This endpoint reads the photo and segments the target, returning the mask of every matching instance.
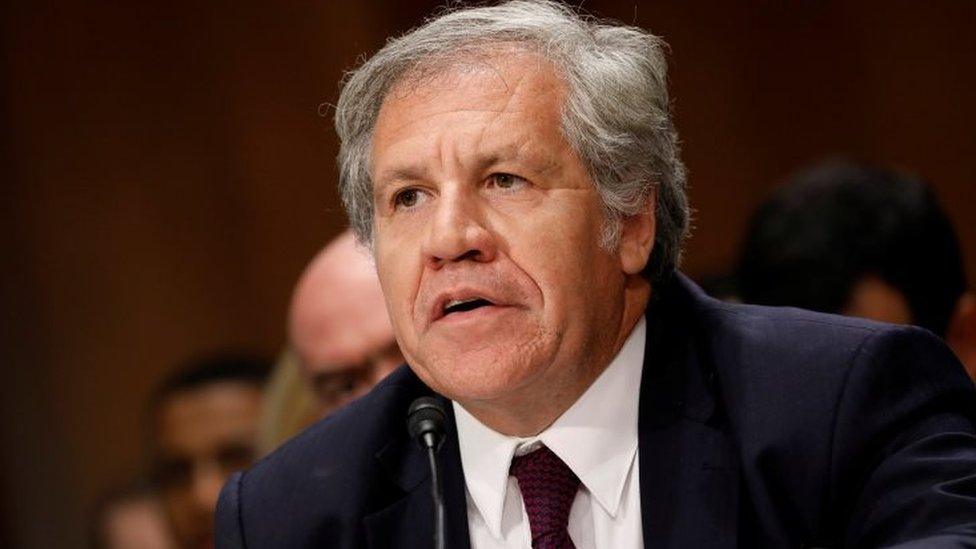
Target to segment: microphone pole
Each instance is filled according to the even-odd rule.
[[[438,399],[429,396],[418,398],[411,403],[408,412],[407,424],[409,435],[418,442],[422,450],[426,450],[431,471],[431,494],[434,507],[434,526],[433,543],[434,549],[444,549],[446,536],[445,527],[445,513],[440,473],[437,458],[437,454],[444,440],[446,431],[446,414]]]

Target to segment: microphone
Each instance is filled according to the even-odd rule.
[[[417,441],[422,450],[426,450],[431,471],[431,494],[434,507],[434,535],[433,540],[435,549],[445,549],[445,514],[440,474],[436,455],[443,443],[446,433],[446,414],[438,399],[427,396],[418,398],[412,402],[408,410],[407,426],[410,436]]]

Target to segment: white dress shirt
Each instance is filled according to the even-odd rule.
[[[568,530],[577,549],[606,548],[638,548],[643,547],[638,464],[638,402],[645,343],[646,323],[642,317],[613,361],[573,405],[549,427],[537,436],[529,438],[510,437],[494,431],[481,423],[457,403],[453,402],[466,487],[468,525],[472,549],[517,548],[531,547],[530,526],[516,479],[508,474],[513,455],[522,455],[544,444],[565,462],[582,482],[570,512]]]

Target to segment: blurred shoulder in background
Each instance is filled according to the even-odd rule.
[[[172,549],[176,548],[159,496],[152,487],[144,483],[135,484],[107,494],[97,506],[93,523],[91,545],[92,549]]]

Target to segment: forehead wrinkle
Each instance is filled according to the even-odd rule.
[[[507,95],[504,105],[499,108],[459,107],[449,107],[443,110],[426,113],[416,120],[406,121],[392,128],[396,132],[406,126],[422,122],[427,118],[443,114],[463,112],[491,112],[496,113],[517,112],[509,109],[510,103],[517,94],[525,79],[530,76],[527,72],[521,71],[513,77],[517,80],[511,83],[497,66],[496,59],[506,63],[510,60],[503,58],[497,53],[480,59],[470,59],[464,63],[459,59],[437,70],[435,65],[429,73],[416,68],[402,75],[393,85],[383,100],[380,110],[392,103],[406,101],[412,95],[434,95],[445,92],[452,87],[456,90],[460,81],[472,78],[478,78],[479,74],[491,73],[494,77],[492,80],[501,84],[499,91],[504,91]],[[554,70],[551,63],[531,52],[523,52],[517,57],[534,59],[538,66]],[[412,74],[421,74],[415,81],[410,78]],[[556,76],[561,82],[561,76]]]
[[[547,79],[538,91],[526,88],[538,82],[527,70],[517,71],[513,74],[503,74],[498,64],[487,60],[474,66],[450,69],[423,76],[419,81],[430,83],[440,81],[439,85],[423,86],[402,78],[387,96],[384,108],[395,109],[405,103],[427,103],[435,108],[385,129],[384,133],[396,134],[411,126],[429,121],[433,117],[455,113],[482,113],[495,115],[480,125],[474,138],[472,150],[477,154],[463,158],[465,150],[456,139],[437,138],[439,142],[431,144],[435,154],[426,159],[444,167],[449,159],[454,166],[463,166],[471,156],[478,170],[502,160],[525,161],[536,173],[545,174],[559,167],[556,159],[532,154],[532,135],[522,132],[493,151],[490,143],[492,130],[504,121],[503,116],[525,112],[517,103],[519,99],[532,98],[529,94],[536,92],[540,95],[554,94],[559,99],[564,99],[565,82],[556,67],[530,52],[520,56],[533,60],[555,78]],[[496,88],[480,96],[473,94],[474,98],[490,104],[473,106],[446,105],[440,110],[423,99],[425,95],[433,99],[440,94],[451,94],[452,90],[464,86],[460,81],[480,78],[495,82]],[[430,178],[428,161],[385,169],[376,175],[377,186],[394,181],[416,181]],[[509,64],[512,60],[502,59],[502,63]],[[496,107],[490,105],[502,102]]]
[[[416,181],[426,179],[428,172],[426,168],[422,163],[416,163],[389,167],[382,170],[375,178],[374,189],[380,189],[389,184],[402,181]]]
[[[509,153],[513,160],[529,164],[538,174],[547,174],[560,167],[559,163],[549,154],[544,158],[534,152],[531,147],[533,135],[524,132],[519,134],[516,140],[510,145],[506,145],[503,149],[514,147],[514,152]],[[524,57],[535,57],[537,65],[542,69],[550,71],[552,79],[547,79],[546,86],[539,90],[539,95],[552,93],[560,101],[565,101],[565,82],[563,77],[552,63],[540,58],[535,54],[527,53]],[[498,69],[492,64],[492,68],[510,91],[505,101],[502,112],[514,114],[526,111],[522,109],[512,109],[511,104],[521,92],[532,93],[532,90],[524,91],[525,82],[533,83],[539,80],[530,78],[533,74],[526,71],[518,72],[514,87],[510,87],[504,76],[498,73]],[[488,132],[489,127],[485,127],[482,133],[482,137]],[[559,121],[559,112],[556,112],[557,124]],[[501,117],[497,117],[492,123],[499,121]],[[561,128],[558,134],[562,137]]]
[[[510,85],[505,76],[501,74],[496,66],[492,64],[491,69],[503,83],[507,92],[504,105],[498,110],[494,111],[497,115],[480,129],[475,149],[482,152],[486,147],[485,142],[494,126],[502,121],[502,114],[514,114],[526,112],[522,109],[516,109],[511,106],[524,87],[529,75],[523,72],[518,73],[514,82]],[[533,164],[530,157],[523,152],[529,144],[532,138],[524,133],[519,133],[515,139],[498,148],[497,152],[489,152],[481,158],[478,164],[480,169],[496,163],[503,159],[509,159],[519,162],[526,162]],[[553,163],[549,160],[547,168],[551,169]]]
[[[412,159],[406,163],[385,167],[374,175],[374,191],[397,181],[418,181],[430,179],[430,172],[426,161]],[[473,108],[452,108],[429,114],[421,115],[412,120],[408,120],[385,131],[395,135],[407,127],[429,121],[431,117],[448,114],[469,112],[474,113],[492,113],[500,115],[505,113],[505,109]],[[432,144],[432,149],[436,151],[434,160],[442,166],[447,155],[444,151],[448,148],[458,149],[449,141],[439,136],[436,143]],[[476,144],[480,149],[483,139],[483,134],[497,118],[497,117],[480,129]],[[453,161],[460,163],[455,153]]]
[[[561,166],[559,162],[550,151],[533,146],[533,141],[539,137],[533,132],[519,132],[513,135],[503,134],[502,139],[492,143],[486,127],[480,134],[478,148],[480,155],[478,165],[480,170],[498,163],[509,161],[522,165],[538,175],[545,175],[557,172]]]

